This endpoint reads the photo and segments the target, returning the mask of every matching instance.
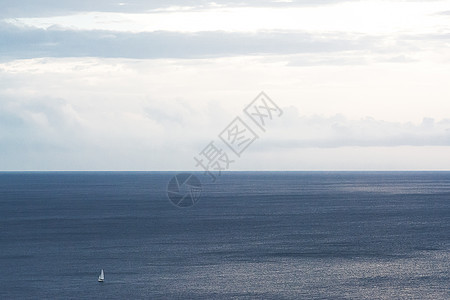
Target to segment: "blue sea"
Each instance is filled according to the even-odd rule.
[[[450,299],[450,172],[225,172],[213,182],[201,173],[194,174],[202,181],[201,199],[192,207],[178,208],[169,201],[167,195],[168,183],[176,172],[14,172],[0,174],[0,299]],[[96,280],[102,268],[105,273],[105,282],[100,283]]]

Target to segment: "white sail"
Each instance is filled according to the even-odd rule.
[[[98,281],[100,282],[104,281],[104,272],[102,268],[101,272],[100,276],[99,274]]]

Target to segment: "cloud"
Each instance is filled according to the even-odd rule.
[[[200,108],[181,100],[165,104],[164,101],[150,99],[139,103],[136,109],[123,109],[118,103],[104,106],[101,113],[86,110],[90,105],[79,106],[76,99],[65,100],[60,98],[40,97],[13,97],[2,95],[0,103],[0,170],[25,170],[159,170],[194,169],[192,157],[212,140],[217,139],[217,132],[234,116],[228,114],[219,122],[214,114],[225,115],[217,105]],[[259,155],[270,157],[277,153],[305,149],[336,149],[358,147],[362,148],[412,146],[418,147],[437,146],[441,147],[450,146],[450,119],[437,121],[431,118],[424,118],[420,124],[388,122],[371,118],[352,120],[340,115],[331,117],[309,116],[300,116],[295,107],[283,107],[284,113],[278,121],[273,123],[251,148],[246,156]],[[258,169],[257,164],[249,169]],[[280,162],[281,166],[287,162]]]
[[[44,57],[116,57],[145,59],[152,58],[194,58],[248,55],[309,53],[321,53],[360,50],[372,47],[375,42],[373,38],[362,36],[341,36],[334,34],[313,35],[305,32],[287,31],[265,31],[256,33],[207,32],[186,33],[162,31],[142,33],[136,33],[101,31],[86,31],[51,29],[46,30],[27,27],[20,27],[9,24],[0,24],[0,56],[6,59]]]
[[[325,53],[319,56],[307,54],[303,55],[294,55],[289,59],[287,64],[288,66],[299,67],[319,66],[326,65],[340,66],[347,65],[364,65],[370,62],[364,54],[358,53],[358,51],[347,51],[344,53],[333,53],[332,55],[328,55]]]
[[[261,147],[265,151],[269,148],[327,148],[350,147],[387,147],[410,146],[450,146],[450,119],[445,119],[437,121],[432,118],[424,118],[420,124],[393,122],[378,120],[369,117],[357,120],[351,120],[342,115],[336,115],[332,117],[310,116],[299,116],[296,107],[285,108],[285,114],[280,121],[277,127],[269,136],[265,137]]]
[[[4,95],[0,95],[0,153],[3,159],[11,160],[14,157],[25,153],[29,154],[44,153],[50,156],[56,152],[70,152],[76,150],[83,133],[80,119],[77,114],[69,103],[62,99],[54,98],[16,98]]]
[[[398,38],[404,41],[414,41],[421,40],[428,41],[432,40],[437,41],[442,41],[449,40],[450,38],[450,33],[431,33],[427,34],[416,34],[402,35]]]
[[[285,1],[263,0],[217,0],[213,1],[205,0],[154,0],[150,1],[144,0],[126,0],[122,1],[104,0],[98,0],[94,1],[88,0],[68,0],[64,1],[54,0],[41,1],[27,0],[18,1],[12,0],[3,0],[0,12],[0,17],[38,17],[64,15],[87,11],[108,12],[139,13],[163,8],[191,7],[197,9],[202,9],[212,7],[223,6],[227,7],[232,6],[255,7],[271,7],[314,6],[354,1],[356,0],[299,0]]]
[[[205,136],[212,137],[216,134],[211,129],[215,121],[207,109],[203,111],[182,100],[166,103],[160,100],[148,99],[140,102],[137,107],[123,107],[124,101],[105,101],[110,105],[102,105],[101,109],[97,109],[95,103],[80,103],[76,96],[66,99],[41,96],[15,96],[0,94],[0,170],[143,170],[188,168],[193,166],[193,155],[202,149],[199,145],[207,142]]]
[[[450,10],[448,11],[442,11],[435,14],[436,15],[442,15],[446,16],[450,15]]]
[[[324,32],[314,32],[280,30],[249,32],[206,31],[196,32],[157,31],[136,33],[99,30],[76,30],[64,29],[54,26],[47,29],[16,25],[0,21],[0,60],[6,60],[48,57],[91,57],[144,59],[177,58],[190,59],[258,55],[291,55],[287,63],[291,66],[346,65],[363,65],[375,62],[385,62],[406,63],[418,61],[417,54],[428,50],[432,47],[437,50],[442,48],[444,43],[450,38],[450,34],[426,34],[390,36]]]

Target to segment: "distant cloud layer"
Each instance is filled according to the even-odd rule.
[[[254,33],[208,32],[187,33],[162,31],[143,33],[135,33],[100,31],[80,31],[74,30],[23,28],[7,24],[0,24],[0,53],[0,57],[13,59],[20,58],[49,57],[117,57],[146,59],[151,58],[193,58],[214,57],[238,55],[253,55],[315,53],[351,51],[376,48],[376,39],[372,37],[358,36],[341,36],[334,34],[314,35],[304,32],[270,31]]]
[[[309,53],[320,54],[353,52],[352,57],[341,57],[311,60],[307,62],[303,60],[292,60],[290,65],[333,64],[364,63],[356,54],[366,54],[370,53],[380,55],[392,54],[389,60],[397,62],[409,62],[402,53],[411,54],[407,47],[415,47],[415,51],[419,51],[421,47],[425,49],[431,45],[418,44],[427,41],[445,42],[450,39],[450,34],[424,34],[412,36],[405,35],[393,40],[392,37],[329,33],[317,34],[294,31],[264,31],[255,33],[212,31],[189,33],[162,31],[137,33],[91,30],[70,30],[57,28],[43,29],[28,27],[22,27],[0,22],[0,59],[16,59],[46,57],[103,57],[108,58],[115,57],[144,59],[167,58],[203,58],[252,55],[288,55]]]
[[[328,118],[317,116],[305,117],[307,116],[298,116],[294,107],[289,109],[285,109],[290,117],[285,116],[282,122],[282,128],[297,128],[298,130],[289,131],[289,135],[284,135],[279,131],[276,136],[283,137],[264,144],[279,147],[291,147],[295,148],[310,147],[327,148],[357,146],[362,147],[422,146],[450,146],[450,119],[438,120],[431,118],[424,118],[421,124],[390,122],[378,120],[369,117],[358,120],[351,120],[342,115],[333,116]]]
[[[132,118],[127,117],[132,113],[112,107],[104,109],[103,114],[116,117],[100,123],[74,100],[69,101],[61,99],[43,98],[13,98],[3,95],[0,104],[0,154],[17,154],[21,152],[72,150],[87,147],[95,152],[95,146],[90,138],[101,144],[120,148],[123,141],[131,139],[130,144],[140,144],[144,138],[151,142],[155,132],[147,132],[141,128],[152,128],[156,124],[163,130],[160,134],[174,137],[172,131],[176,128],[179,132],[183,127],[190,135],[179,134],[173,142],[183,145],[188,145],[216,135],[220,128],[214,118],[210,118],[193,106],[182,102],[163,107],[161,102],[144,103],[138,108],[139,114],[134,113]],[[351,120],[341,115],[331,117],[309,116],[301,116],[294,107],[285,107],[283,116],[262,139],[258,148],[268,150],[290,148],[330,148],[356,146],[361,147],[422,146],[450,146],[450,119],[438,120],[426,117],[421,124],[388,122],[367,118],[359,120]],[[136,128],[134,137],[127,131],[116,131],[103,135],[116,125],[116,120],[122,120],[124,128]],[[206,137],[203,128],[210,128]],[[199,122],[199,118],[204,120]]]
[[[10,0],[3,0],[2,5],[5,9],[0,10],[0,17],[23,17],[46,16],[71,14],[71,13],[91,11],[109,12],[139,13],[160,8],[177,7],[190,7],[199,9],[203,8],[221,6],[246,6],[253,7],[266,6],[275,7],[298,6],[324,5],[342,2],[348,2],[356,0],[297,0],[285,1],[263,0],[220,0],[216,1],[200,0],[154,0],[150,1],[144,0],[117,1],[111,0],[98,0],[94,1],[88,0],[70,0],[66,1],[52,0],[44,1],[24,0],[20,1]]]

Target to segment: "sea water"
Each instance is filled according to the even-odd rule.
[[[194,174],[202,181],[201,197],[193,207],[177,208],[167,198],[167,184],[176,173],[170,172],[64,172],[24,173],[0,173],[0,299],[450,299],[450,172],[225,172],[213,182],[201,173]],[[101,269],[105,270],[105,282],[99,283],[97,279]]]

